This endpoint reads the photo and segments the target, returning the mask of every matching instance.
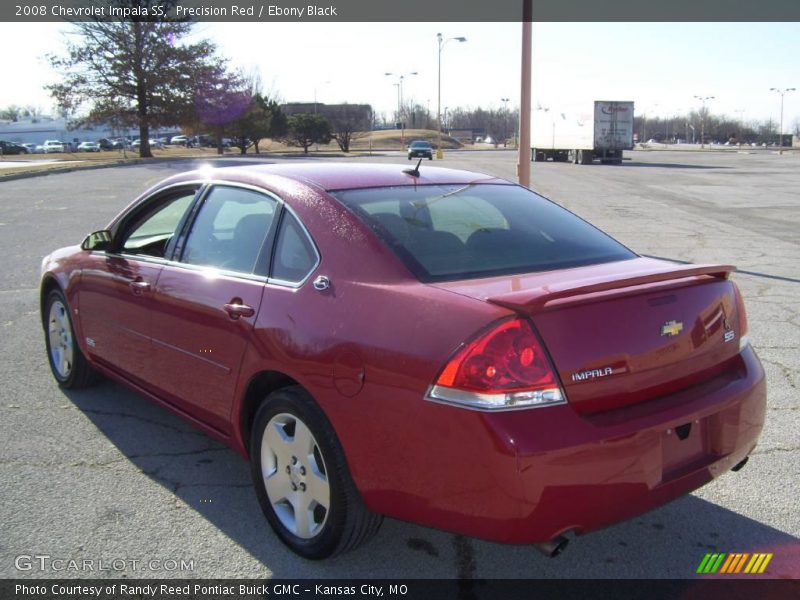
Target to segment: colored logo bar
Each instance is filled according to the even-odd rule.
[[[710,553],[705,555],[695,573],[702,574],[762,574],[773,557],[772,553]]]

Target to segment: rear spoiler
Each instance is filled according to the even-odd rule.
[[[672,281],[695,277],[708,277],[727,280],[731,272],[736,271],[736,266],[715,264],[699,265],[688,264],[647,269],[623,276],[611,275],[556,283],[532,289],[516,291],[487,298],[488,302],[516,310],[523,309],[530,311],[541,310],[548,304],[555,301],[572,299],[576,302],[580,302],[580,297],[601,292],[618,291],[621,296],[632,292],[629,288],[648,284]]]

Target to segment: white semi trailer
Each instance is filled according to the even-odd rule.
[[[554,161],[571,161],[577,164],[590,164],[596,159],[605,164],[621,164],[623,157],[623,151],[633,149],[634,103],[629,101],[594,101],[593,111],[589,106],[586,111],[561,112],[557,109],[539,107],[532,111],[531,139],[532,161],[544,161],[550,158]]]

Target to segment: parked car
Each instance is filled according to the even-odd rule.
[[[96,141],[101,150],[111,150],[115,148],[113,141],[107,138],[102,138]]]
[[[186,146],[189,141],[189,136],[185,135],[177,135],[170,138],[170,143],[174,145],[181,145]]]
[[[97,143],[88,141],[80,143],[77,147],[77,151],[82,152],[98,152],[102,149]]]
[[[211,136],[207,134],[199,134],[190,138],[190,144],[195,147],[216,147],[216,140]]]
[[[433,154],[433,149],[430,142],[423,140],[415,140],[410,143],[407,150],[408,152],[408,159],[410,160],[415,157],[426,157],[430,160],[432,160]]]
[[[46,140],[42,146],[45,153],[65,153],[65,148],[62,142],[57,140]]]
[[[37,145],[32,143],[22,143],[21,145],[25,147],[28,151],[28,153],[36,153]]]
[[[29,149],[22,145],[15,142],[11,142],[5,141],[0,140],[0,153],[4,155],[12,155],[27,154],[29,153]]]
[[[400,165],[295,163],[195,171],[168,178],[143,194],[104,229],[88,235],[81,245],[56,250],[42,261],[41,312],[49,364],[58,385],[72,390],[89,384],[97,371],[131,386],[249,458],[256,494],[268,522],[283,542],[303,557],[319,559],[353,548],[376,533],[383,515],[499,542],[537,544],[553,555],[564,548],[567,531],[585,533],[663,505],[746,463],[764,423],[766,392],[764,371],[748,339],[744,302],[727,266],[681,264],[640,256],[560,206],[521,186],[483,174],[449,169],[403,169]]]
[[[153,139],[149,139],[149,144],[151,148],[163,149],[164,145],[157,140]],[[132,142],[131,147],[135,149],[139,148],[141,144],[141,139],[137,139]]]

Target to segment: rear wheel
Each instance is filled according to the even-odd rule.
[[[90,385],[95,379],[93,371],[86,360],[76,341],[68,303],[61,289],[54,289],[48,294],[45,304],[44,312],[46,332],[45,339],[50,368],[55,378],[60,386],[67,389],[76,389]]]
[[[350,476],[342,448],[325,415],[307,392],[297,385],[276,391],[267,397],[256,414],[250,442],[251,472],[257,496],[267,520],[283,542],[297,554],[310,559],[321,559],[354,549],[377,532],[383,518],[366,509]]]

